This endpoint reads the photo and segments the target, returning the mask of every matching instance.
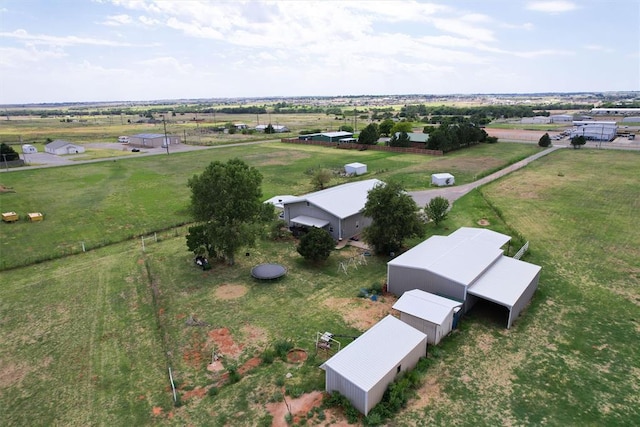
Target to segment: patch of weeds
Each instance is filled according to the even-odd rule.
[[[285,382],[285,381],[284,377],[278,377],[275,382],[276,386],[280,387],[284,386]]]
[[[259,427],[271,427],[273,424],[273,417],[271,414],[267,414],[258,419],[258,421],[256,425]]]
[[[229,375],[228,383],[230,384],[234,384],[240,381],[241,377],[242,378],[237,369],[237,366],[233,365],[231,365],[227,367],[227,371]]]
[[[291,413],[289,412],[285,414],[284,418],[286,423],[289,425],[292,423],[293,419],[293,417]]]
[[[261,355],[261,360],[263,364],[267,365],[273,363],[276,354],[274,350],[270,349],[266,349]]]
[[[294,398],[298,398],[304,394],[304,390],[302,387],[298,386],[290,386],[292,387],[287,386],[285,389],[285,393],[290,396]]]
[[[218,388],[216,387],[210,387],[207,393],[210,397],[213,397],[217,395],[218,393]]]
[[[292,349],[294,347],[293,343],[289,340],[282,340],[284,341],[279,341],[274,344],[274,347],[275,355],[280,358],[284,361],[286,361],[288,351]]]

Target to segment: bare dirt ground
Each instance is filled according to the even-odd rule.
[[[511,129],[507,129],[485,128],[485,130],[489,136],[493,136],[499,138],[500,140],[511,141],[537,143],[542,136],[547,132],[551,138],[552,137],[561,133],[561,131],[554,131]]]
[[[387,315],[393,312],[392,307],[398,299],[393,294],[385,294],[379,297],[377,301],[373,301],[365,298],[329,298],[324,301],[325,305],[335,311],[341,314],[348,324],[359,330],[367,330],[376,323]]]
[[[247,293],[247,287],[243,285],[229,284],[223,284],[216,289],[215,294],[216,298],[223,300],[229,300],[239,298],[243,296]]]

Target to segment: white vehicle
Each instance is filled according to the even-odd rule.
[[[119,142],[124,144],[128,144],[129,142],[129,137],[127,136],[119,136],[118,141]]]

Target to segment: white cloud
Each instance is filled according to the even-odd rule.
[[[26,49],[4,47],[0,47],[0,65],[12,68],[21,68],[27,66],[26,64],[62,58],[68,55],[59,49],[40,50],[32,46]]]
[[[130,24],[133,22],[132,18],[128,15],[124,14],[120,14],[118,15],[114,15],[108,16],[104,22],[102,22],[103,25],[112,26],[118,26]]]
[[[585,50],[597,51],[607,53],[613,53],[615,49],[610,48],[597,44],[591,44],[583,46]]]
[[[179,60],[173,57],[166,56],[164,57],[158,57],[146,60],[138,61],[137,63],[143,66],[160,71],[163,75],[164,74],[175,72],[182,74],[187,74],[193,70],[193,65],[188,63],[183,63]]]
[[[560,1],[536,1],[528,3],[526,7],[529,10],[548,13],[557,13],[568,12],[577,9],[578,7],[575,3],[568,1],[558,0]]]
[[[43,34],[31,34],[23,29],[19,29],[12,32],[0,32],[0,37],[10,38],[34,44],[42,44],[56,46],[90,45],[99,46],[124,47],[141,47],[145,45],[137,45],[126,42],[121,42],[88,37],[66,36],[55,36]]]

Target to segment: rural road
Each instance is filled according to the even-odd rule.
[[[458,186],[449,187],[409,192],[408,193],[415,201],[419,207],[424,207],[433,198],[438,196],[445,197],[452,204],[456,200],[476,188],[510,173],[525,166],[535,160],[552,152],[565,147],[559,146],[554,146],[528,157],[507,167],[471,183]]]

